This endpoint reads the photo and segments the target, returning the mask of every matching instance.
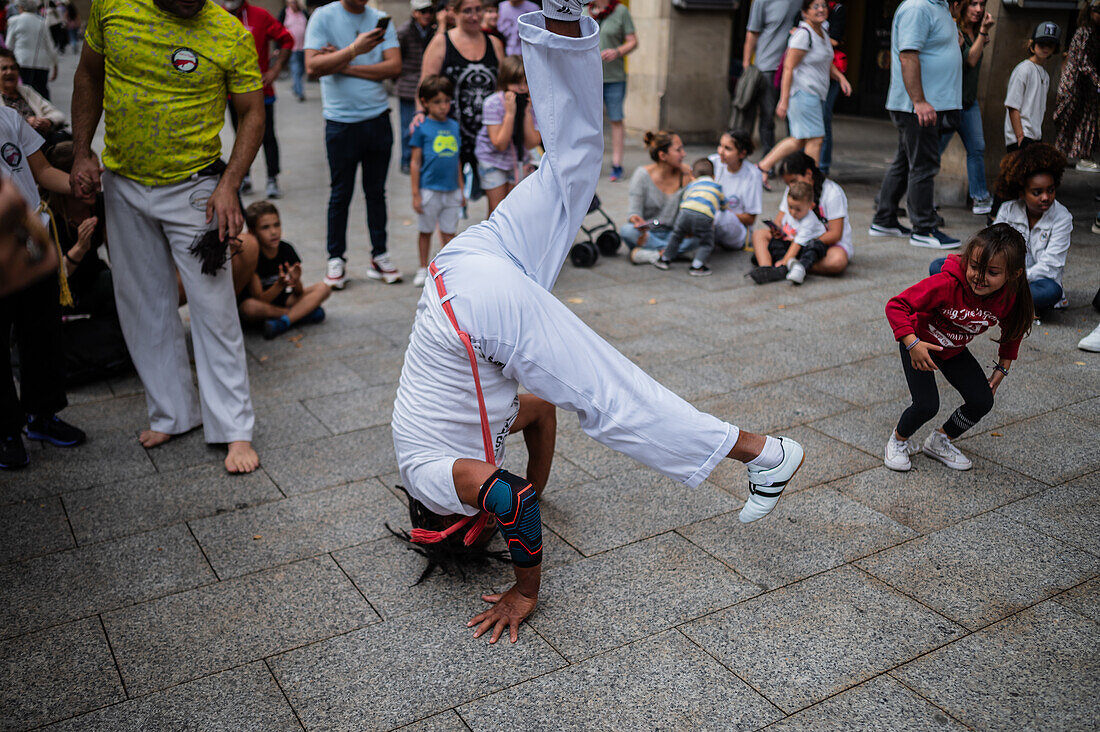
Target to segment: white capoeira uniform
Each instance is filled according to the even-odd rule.
[[[488,221],[472,227],[451,241],[434,260],[434,277],[442,280],[446,296],[429,280],[420,299],[402,371],[392,419],[393,439],[402,482],[410,494],[435,513],[473,515],[480,509],[462,504],[455,491],[452,470],[456,458],[485,459],[486,451],[476,385],[467,351],[441,302],[448,300],[457,322],[473,343],[495,464],[503,459],[505,438],[518,413],[518,386],[561,408],[578,413],[582,430],[598,441],[693,488],[702,482],[738,440],[739,428],[701,412],[651,378],[588,327],[550,292],[594,195],[603,155],[601,67],[598,26],[591,18],[582,17],[580,39],[546,32],[542,12],[523,15],[519,23],[528,83],[546,149],[540,168],[510,192]]]

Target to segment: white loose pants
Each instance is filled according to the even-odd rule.
[[[497,464],[503,457],[503,443],[518,410],[518,386],[579,416],[582,429],[594,439],[692,487],[700,484],[737,441],[738,428],[699,411],[652,379],[588,327],[550,292],[592,199],[602,164],[602,75],[597,24],[582,17],[582,37],[574,39],[546,32],[541,11],[520,17],[527,80],[547,151],[539,168],[508,195],[489,220],[457,236],[435,259],[457,320],[473,341]],[[451,471],[456,458],[485,459],[475,384],[465,348],[443,310],[437,288],[429,281],[420,300],[401,375],[392,421],[394,443],[402,481],[411,494],[436,513],[474,515],[478,510],[458,500]]]
[[[178,184],[150,187],[109,171],[102,174],[114,291],[122,330],[134,364],[145,389],[151,430],[177,435],[203,424],[206,442],[251,441],[254,421],[243,341],[229,264],[214,276],[200,273],[201,261],[187,250],[211,225],[206,222],[205,206],[217,183],[217,176],[194,177]],[[197,395],[193,385],[183,324],[179,314],[176,274],[177,268],[187,295],[199,388]]]

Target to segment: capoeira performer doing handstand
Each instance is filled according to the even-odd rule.
[[[418,309],[400,379],[392,421],[394,442],[401,477],[411,497],[435,514],[494,518],[511,554],[517,581],[506,593],[482,597],[493,606],[470,620],[476,638],[492,628],[492,643],[508,628],[515,643],[519,624],[535,609],[540,584],[541,532],[538,499],[548,477],[554,437],[554,405],[578,414],[582,429],[593,438],[693,488],[701,483],[724,457],[748,463],[749,497],[739,516],[744,523],[766,516],[803,460],[803,450],[794,440],[751,434],[698,410],[665,388],[603,340],[550,293],[592,199],[600,171],[603,149],[599,33],[595,20],[581,16],[581,0],[544,0],[543,13],[528,13],[519,20],[526,72],[546,151],[538,171],[519,184],[487,220],[459,235],[435,258]],[[507,434],[523,430],[530,456],[527,479],[499,469]],[[472,541],[483,524],[475,523],[468,537]],[[531,393],[519,397],[519,385]]]

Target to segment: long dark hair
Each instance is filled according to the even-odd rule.
[[[977,270],[984,276],[991,260],[998,255],[1003,255],[1008,279],[1004,286],[1014,292],[1015,298],[1011,311],[1000,323],[1002,337],[995,342],[1002,343],[1024,338],[1031,331],[1034,315],[1034,307],[1030,288],[1026,275],[1026,244],[1023,236],[1009,224],[999,223],[982,229],[971,237],[961,255],[961,263],[965,273],[973,260]]]
[[[796,151],[781,159],[777,167],[777,174],[781,177],[785,175],[803,175],[807,172],[812,172],[813,179],[814,201],[815,205],[820,203],[825,177],[812,157],[802,151]]]

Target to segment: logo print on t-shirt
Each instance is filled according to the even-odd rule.
[[[15,144],[8,142],[0,146],[0,155],[3,159],[13,171],[19,168],[23,158],[21,150]]]
[[[433,152],[440,157],[453,157],[458,154],[459,146],[458,141],[453,134],[448,131],[442,131],[436,135],[433,141]]]
[[[174,50],[171,57],[172,64],[175,70],[186,73],[191,73],[197,68],[198,62],[198,54],[190,48],[182,47]]]

